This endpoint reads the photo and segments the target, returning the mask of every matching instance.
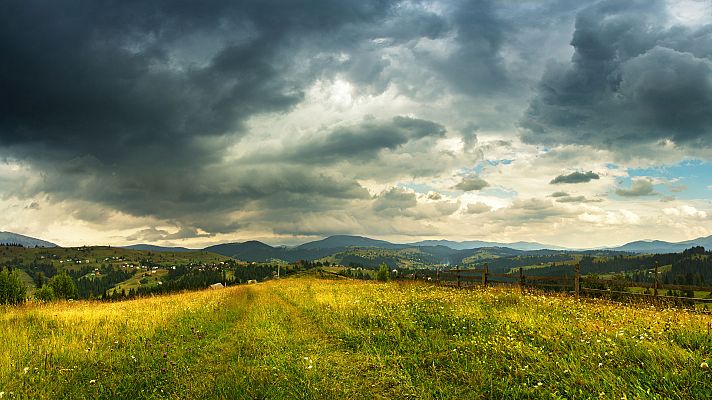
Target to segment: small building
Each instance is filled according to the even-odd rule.
[[[221,283],[215,283],[211,285],[208,287],[211,289],[220,289],[224,288],[224,285]]]

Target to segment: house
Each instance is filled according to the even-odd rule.
[[[223,284],[221,283],[215,283],[211,285],[208,287],[211,289],[220,289],[224,288]]]

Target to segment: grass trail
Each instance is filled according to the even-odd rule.
[[[297,278],[253,285],[112,303],[79,302],[4,308],[0,316],[0,393],[5,398],[246,398],[327,398],[632,398],[689,399],[712,397],[712,373],[700,363],[712,363],[712,341],[708,329],[712,317],[680,310],[633,307],[601,301],[578,301],[569,297],[526,295],[505,289],[461,290],[423,285]]]

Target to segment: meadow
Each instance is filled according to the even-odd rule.
[[[112,398],[308,398],[387,398],[519,398],[696,399],[712,397],[712,342],[710,332],[711,316],[681,309],[625,304],[560,295],[525,294],[510,288],[458,289],[417,283],[364,281],[321,278],[313,274],[268,282],[109,303],[87,301],[28,304],[0,309],[0,395],[3,399],[26,398]]]

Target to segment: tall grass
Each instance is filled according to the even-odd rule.
[[[525,295],[509,289],[461,290],[417,284],[385,283],[294,278],[261,284],[112,303],[76,302],[3,308],[0,317],[0,390],[5,398],[593,398],[708,398],[712,396],[712,372],[701,363],[712,361],[712,342],[708,328],[712,318],[683,310],[621,305],[600,300],[580,300],[565,296]]]

